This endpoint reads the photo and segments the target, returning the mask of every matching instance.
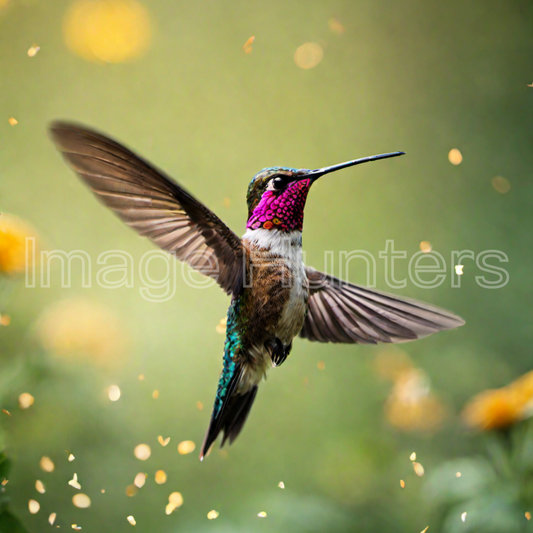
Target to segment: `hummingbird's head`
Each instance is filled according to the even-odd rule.
[[[254,176],[249,186],[247,194],[248,216],[247,229],[259,229],[289,231],[302,231],[304,209],[308,193],[311,186],[319,177],[337,170],[362,163],[401,155],[405,152],[393,152],[350,161],[340,164],[313,170],[284,167],[272,167],[264,169]]]

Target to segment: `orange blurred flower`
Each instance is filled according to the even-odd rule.
[[[0,216],[0,274],[15,275],[25,272],[26,268],[26,238],[32,238],[37,239],[36,232],[30,225],[18,218],[8,214],[2,213]],[[28,260],[30,263],[33,259],[30,253]],[[29,264],[30,267],[34,265]]]
[[[468,403],[463,411],[463,419],[469,427],[484,431],[494,429],[505,428],[531,416],[533,403],[533,372],[529,372],[520,378],[505,387],[499,389],[487,390],[473,397]]]

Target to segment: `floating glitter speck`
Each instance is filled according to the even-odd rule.
[[[507,193],[510,190],[511,186],[509,181],[505,178],[501,176],[495,176],[492,180],[492,185],[493,187],[498,193],[503,194]]]
[[[0,325],[3,326],[9,326],[11,322],[11,318],[9,315],[3,314],[1,315],[0,316]]]
[[[308,69],[313,68],[319,64],[323,57],[323,50],[321,46],[317,43],[309,42],[310,43],[305,43],[299,47],[297,49],[294,56],[294,60],[297,66],[303,69]]]
[[[138,473],[135,477],[134,481],[134,485],[139,488],[142,488],[146,482],[147,476],[145,473]]]
[[[109,400],[115,402],[119,400],[121,396],[121,392],[119,387],[116,385],[111,385],[108,390],[108,394]]]
[[[323,361],[319,361],[317,364],[317,368],[320,370],[325,370],[326,366],[325,362]]]
[[[158,441],[163,447],[167,446],[170,441],[170,437],[164,438],[160,435],[159,437],[158,435]]]
[[[455,476],[458,478],[460,478],[462,474],[460,473],[462,472],[456,472]]]
[[[335,18],[330,18],[328,21],[328,26],[331,31],[339,35],[345,33],[345,29],[343,25]]]
[[[137,486],[133,485],[128,485],[126,488],[125,493],[128,497],[132,497],[136,495],[138,491],[138,490]]]
[[[420,249],[423,253],[427,253],[431,252],[432,248],[431,243],[428,241],[421,241],[419,247],[420,245]]]
[[[159,390],[157,389],[155,389],[152,394],[152,398],[154,399],[158,399],[159,397]]]
[[[81,530],[82,528],[83,527],[76,525],[78,524],[73,524],[71,525],[72,529],[77,530]]]
[[[198,401],[196,404],[197,409],[201,411],[204,407],[202,402]]]
[[[51,513],[48,518],[48,521],[50,525],[54,525],[57,515],[56,513]]]
[[[285,485],[284,482],[281,481],[278,483],[278,487],[282,489],[285,489]]]
[[[242,48],[245,54],[250,54],[252,51],[252,46],[254,42],[255,38],[255,36],[251,36],[245,43]]]
[[[26,409],[33,405],[34,403],[34,398],[31,394],[27,393],[21,393],[18,399],[20,409]]]
[[[448,155],[449,162],[454,165],[458,165],[462,162],[463,158],[462,154],[461,153],[458,149],[455,148],[451,150],[450,151]]]
[[[462,522],[465,522],[466,521],[467,513],[468,512],[464,512],[461,514],[461,518]]]
[[[219,514],[216,510],[212,510],[207,513],[207,518],[210,520],[216,519],[219,515]]]
[[[150,457],[151,453],[151,449],[149,445],[145,444],[140,444],[135,447],[134,452],[135,457],[140,460],[146,460]]]
[[[412,452],[411,456],[410,454],[410,459],[411,461],[415,461],[417,456],[416,457],[416,452]]]
[[[405,486],[405,482],[402,478],[400,481],[400,486],[403,490],[404,489],[406,485]]]
[[[421,531],[421,533],[426,533],[428,531],[429,527],[428,525],[424,530]]]
[[[8,484],[9,480],[7,479],[3,479],[1,483],[2,486],[4,486]]]
[[[78,477],[76,473],[74,473],[73,478],[73,479],[68,482],[69,485],[79,490],[81,489],[81,486],[78,481]]]
[[[420,477],[424,476],[425,471],[423,466],[419,463],[417,462],[413,462],[413,467],[416,475]]]
[[[529,512],[525,512],[525,518],[529,521],[531,518],[531,513]]]
[[[9,416],[12,416],[10,412],[6,409],[5,410],[3,407],[2,412],[5,414]]]
[[[158,470],[155,474],[155,482],[158,484],[163,484],[167,482],[167,475],[165,471],[163,470]]]
[[[29,512],[32,514],[36,514],[40,509],[40,504],[36,500],[30,499],[28,503]]]
[[[36,491],[42,494],[46,493],[45,492],[45,488],[44,485],[41,480],[36,480],[35,485]]]
[[[8,120],[9,124],[12,126],[14,126],[18,124],[18,122],[15,118],[11,117]]]
[[[90,507],[91,503],[90,497],[85,494],[81,493],[77,494],[75,494],[72,499],[73,505],[78,508],[84,509]]]
[[[257,516],[261,518],[263,518],[267,517],[267,513],[263,511],[259,512]]]
[[[46,472],[51,472],[54,470],[55,466],[53,462],[49,457],[45,456],[44,455],[41,459],[39,464],[41,469]]]
[[[73,454],[69,454],[68,459],[69,462],[71,462],[75,460],[75,456]]]
[[[40,47],[34,44],[28,49],[27,54],[29,57],[33,57],[39,52],[40,48]]]
[[[463,275],[463,271],[464,265],[455,265],[455,271],[456,275]]]
[[[135,518],[131,515],[127,517],[127,521],[133,526],[137,525],[136,524]]]
[[[173,503],[168,503],[165,508],[165,514],[168,515],[172,514],[172,513],[176,508]]]
[[[179,443],[177,448],[179,453],[182,455],[185,455],[190,453],[194,451],[196,446],[194,442],[190,440],[186,440]]]

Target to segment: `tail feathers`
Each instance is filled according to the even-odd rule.
[[[245,423],[255,399],[258,388],[256,384],[243,394],[235,393],[235,389],[226,396],[227,400],[223,402],[222,406],[217,414],[216,406],[213,412],[208,430],[200,454],[201,461],[208,453],[212,445],[216,440],[220,432],[223,432],[221,448],[228,439],[230,444],[233,443],[241,431]]]

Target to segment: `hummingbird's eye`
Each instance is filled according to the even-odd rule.
[[[279,177],[275,177],[272,181],[272,186],[274,190],[282,190],[286,185],[286,180],[282,177],[277,176]]]

